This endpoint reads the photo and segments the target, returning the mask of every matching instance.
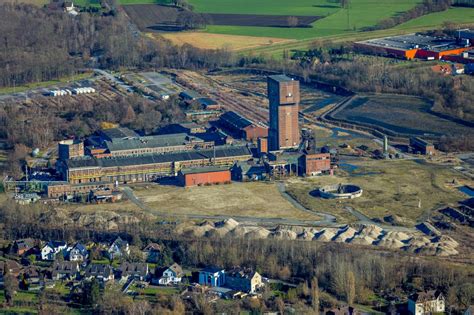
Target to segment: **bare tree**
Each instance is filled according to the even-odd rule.
[[[318,313],[319,309],[320,300],[318,280],[317,277],[313,277],[311,281],[311,305],[314,311]]]
[[[352,271],[348,271],[347,274],[347,283],[346,294],[346,298],[348,305],[352,306],[354,302],[355,298],[355,277],[353,272]]]
[[[4,294],[7,305],[13,305],[13,301],[15,293],[18,287],[18,282],[16,278],[11,273],[8,266],[7,262],[5,260],[4,265]]]

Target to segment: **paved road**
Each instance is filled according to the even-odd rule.
[[[315,225],[334,225],[336,222],[336,217],[330,214],[321,212],[314,211],[305,207],[286,192],[286,190],[284,182],[278,182],[277,185],[278,189],[283,197],[293,205],[293,206],[302,211],[317,215],[323,217],[323,220],[315,221]]]

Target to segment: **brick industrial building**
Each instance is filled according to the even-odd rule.
[[[76,140],[63,140],[65,141],[60,141],[58,145],[58,157],[63,160],[82,156],[84,155],[84,144],[82,141]]]
[[[429,36],[416,34],[405,35],[381,38],[358,42],[354,43],[354,47],[360,51],[370,53],[382,54],[393,57],[410,60],[415,58],[439,60],[451,55],[457,55],[472,49],[468,38],[463,38],[461,34],[459,38]]]
[[[269,141],[269,150],[276,150],[298,148],[300,141],[300,135],[298,115],[300,98],[299,81],[290,78],[284,75],[268,76],[268,91],[270,118]]]
[[[329,153],[307,153],[302,156],[303,173],[307,176],[312,176],[320,174],[324,172],[329,172],[331,169],[331,159]]]
[[[254,123],[248,119],[232,111],[228,111],[222,115],[219,120],[219,124],[224,128],[232,132],[236,137],[244,139],[248,141],[255,141],[259,138],[263,138],[268,136],[268,127],[264,126]]]
[[[188,187],[201,185],[218,184],[222,184],[231,182],[231,173],[229,168],[215,167],[206,167],[202,168],[198,168],[182,169],[178,174],[177,178],[181,186]]]
[[[224,166],[230,168],[236,162],[249,160],[252,156],[251,152],[247,146],[218,146],[213,149],[207,149],[193,150],[186,152],[177,152],[162,154],[149,154],[137,156],[120,157],[98,158],[88,156],[81,158],[58,161],[57,166],[58,172],[62,175],[63,179],[72,184],[78,184],[90,182],[110,182],[127,183],[151,181],[157,178],[167,176],[175,176],[181,169],[211,166]]]
[[[419,152],[424,155],[431,155],[435,154],[435,149],[433,144],[426,141],[420,138],[416,137],[412,137],[411,139],[410,137],[410,145],[414,150]]]

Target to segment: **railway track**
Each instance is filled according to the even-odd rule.
[[[246,97],[236,93],[234,88],[230,87],[229,85],[193,72],[184,71],[179,73],[177,75],[191,87],[200,93],[207,95],[213,98],[227,110],[234,111],[258,123],[259,122],[266,124],[268,124],[268,110],[258,106],[258,103],[262,103],[267,101],[262,97],[258,97],[253,94],[252,98]],[[202,82],[207,82],[207,84],[203,84]]]

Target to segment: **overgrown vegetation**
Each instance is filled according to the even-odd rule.
[[[178,48],[162,38],[154,40],[141,36],[133,31],[127,18],[120,8],[112,8],[109,12],[102,15],[82,14],[74,18],[60,11],[54,11],[29,5],[1,4],[0,9],[0,28],[3,32],[0,50],[0,86],[9,87],[26,83],[54,80],[75,74],[81,68],[91,66],[100,66],[104,68],[117,69],[121,67],[141,67],[145,66],[183,68],[216,67],[229,57],[225,51],[202,51],[187,45]]]

